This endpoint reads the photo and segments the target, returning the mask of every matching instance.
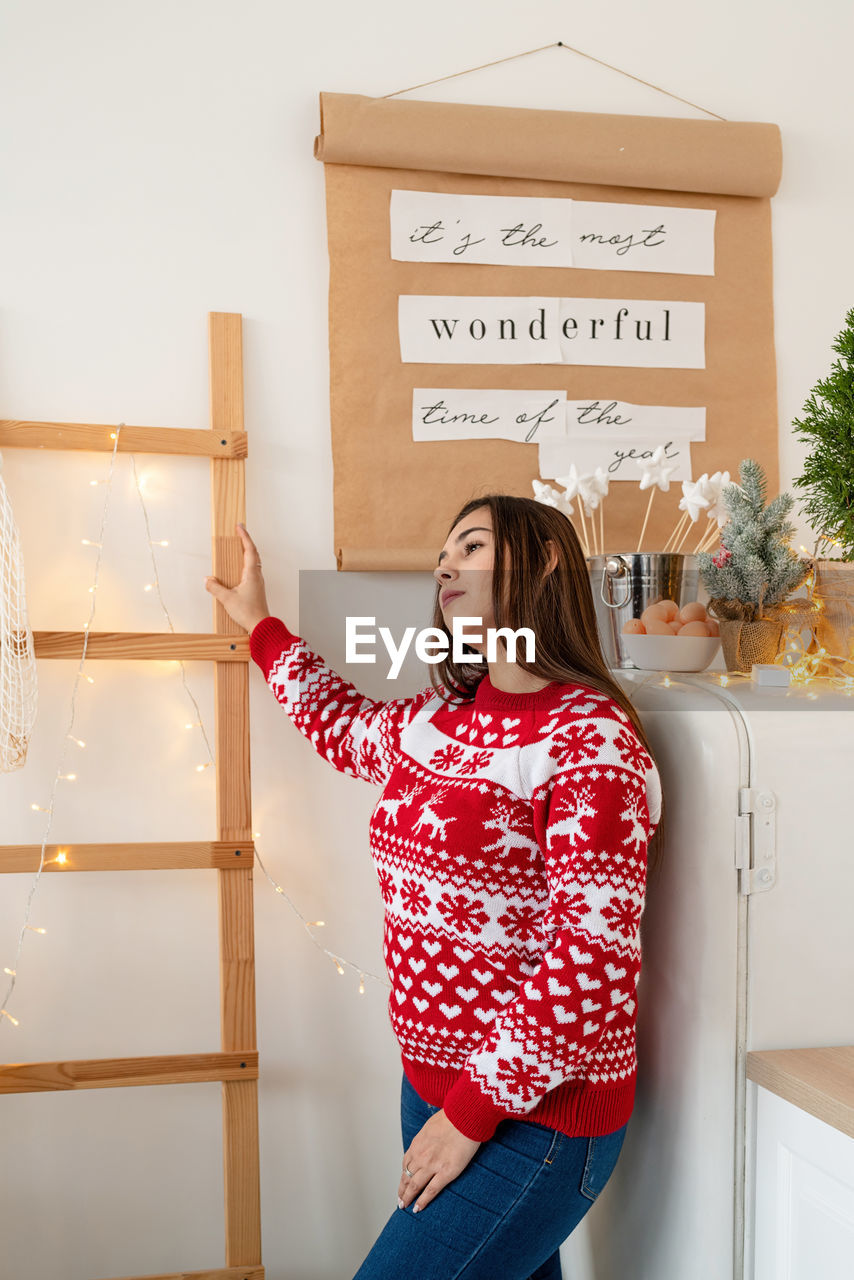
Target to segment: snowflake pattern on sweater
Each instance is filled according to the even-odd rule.
[[[384,954],[391,985],[388,1014],[401,1048],[403,1068],[424,1099],[441,1106],[456,1128],[474,1140],[487,1141],[503,1118],[530,1119],[571,1134],[610,1132],[627,1121],[633,1106],[636,1079],[635,994],[641,968],[640,923],[645,897],[647,845],[660,817],[660,775],[618,702],[581,684],[552,684],[532,694],[511,694],[495,688],[486,673],[473,700],[446,703],[430,686],[413,697],[378,701],[363,696],[278,619],[270,617],[252,629],[249,648],[276,698],[319,754],[339,770],[383,788],[369,823],[370,845],[384,906]]]

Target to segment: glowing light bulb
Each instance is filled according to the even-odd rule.
[[[154,585],[149,583],[145,585],[143,589],[147,592],[152,590]]]
[[[72,734],[70,733],[66,735],[78,744],[81,748],[85,748],[86,744],[83,740],[77,738]]]
[[[42,927],[39,927],[28,925],[25,926],[32,931],[42,934],[46,934],[46,929]]]
[[[89,539],[83,538],[81,541],[82,545],[91,546],[101,548],[101,544],[97,542],[90,541]]]
[[[12,976],[16,976],[16,970],[12,969],[8,967],[4,967],[4,972]]]
[[[65,780],[76,780],[76,774],[72,773],[64,775],[60,774],[58,778]]]
[[[117,438],[117,434],[115,432],[111,432],[113,433],[110,433],[110,439],[114,440]]]
[[[94,684],[95,683],[94,679],[90,676],[86,675],[85,678],[90,684]]]
[[[170,544],[167,540],[160,541],[150,540],[150,545],[156,545],[166,547]]]
[[[61,852],[56,855],[55,862],[63,865],[67,864],[67,856],[65,852]]]
[[[19,1026],[19,1021],[10,1014],[4,1009],[0,1009],[0,1015],[7,1017],[15,1026]]]
[[[336,967],[339,973],[343,975],[345,971],[342,965],[336,960]]]
[[[360,974],[359,994],[364,994],[365,992],[364,975]]]
[[[37,804],[33,803],[30,808],[35,811],[47,812],[49,810]]]
[[[318,921],[308,922],[309,927],[322,927],[325,925],[325,921],[321,920],[316,920]]]

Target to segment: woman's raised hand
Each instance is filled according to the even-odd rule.
[[[238,523],[236,527],[243,543],[244,555],[243,569],[240,581],[234,588],[226,588],[215,575],[205,579],[205,587],[222,605],[231,618],[250,633],[258,622],[270,615],[262,573],[260,555],[254,543],[243,525]]]

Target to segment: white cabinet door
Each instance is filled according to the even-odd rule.
[[[756,1092],[756,1140],[754,1202],[754,1280],[851,1280],[854,1276],[854,1139],[755,1083],[750,1085]]]

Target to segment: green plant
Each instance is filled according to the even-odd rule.
[[[841,549],[841,560],[854,560],[854,307],[846,315],[845,326],[832,345],[841,358],[834,362],[830,374],[815,385],[802,411],[802,417],[794,421],[795,432],[813,448],[805,460],[803,474],[792,481],[793,487],[803,489],[809,495],[801,505],[809,524],[819,535],[819,541],[835,542]]]

